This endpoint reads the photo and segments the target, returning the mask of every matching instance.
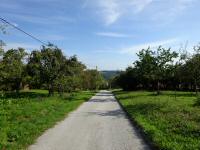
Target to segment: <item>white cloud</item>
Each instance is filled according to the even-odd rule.
[[[154,10],[153,12],[157,11],[155,12],[157,13],[154,13],[151,17],[152,20],[156,21],[160,21],[167,20],[167,22],[169,22],[173,21],[176,17],[180,15],[188,8],[194,5],[197,0],[168,0],[167,3],[163,1],[160,1],[156,3],[155,4],[153,8]]]
[[[98,50],[92,51],[95,53],[111,53],[115,54],[113,53],[123,54],[127,54],[135,56],[137,52],[143,49],[147,49],[149,47],[153,49],[160,47],[158,46],[163,46],[175,48],[174,50],[178,50],[180,47],[181,46],[180,39],[176,38],[173,38],[169,39],[158,41],[144,43],[140,44],[136,44],[131,46],[125,46],[121,48],[109,48]]]
[[[123,14],[121,14],[122,12],[120,11],[120,7],[119,3],[115,0],[98,0],[98,2],[97,2],[99,6],[101,9],[99,13],[101,14],[105,21],[105,24],[108,25],[113,24],[117,19],[118,21],[119,17]]]
[[[93,11],[99,16],[103,19],[105,25],[111,25],[115,23],[121,19],[125,19],[130,18],[128,19],[133,19],[138,17],[140,19],[139,15],[144,13],[143,17],[146,17],[142,19],[156,21],[158,21],[166,19],[169,21],[174,19],[179,15],[186,9],[191,6],[195,4],[193,3],[199,1],[197,0],[95,0],[97,1],[91,0],[85,0],[84,7],[85,8],[92,8]]]
[[[120,33],[112,32],[98,32],[94,34],[97,34],[95,35],[106,37],[120,38],[127,38],[132,36],[129,35]]]
[[[170,39],[159,41],[152,42],[140,44],[135,45],[124,48],[123,47],[120,51],[120,53],[125,54],[129,54],[134,55],[140,50],[148,48],[148,47],[153,48],[157,48],[159,46],[167,46],[167,45],[175,43],[179,41],[177,38],[174,38]]]
[[[95,2],[92,0],[88,0],[84,2],[84,7],[91,6],[93,7],[97,14],[101,16],[103,18],[105,25],[110,25],[114,23],[120,19],[124,14],[131,12],[135,13],[139,13],[143,11],[145,8],[145,7],[149,5],[153,0],[123,0],[125,1],[119,0],[96,0]]]
[[[5,49],[8,50],[8,49],[12,49],[13,47],[13,49],[21,47],[22,48],[29,49],[27,50],[39,49],[40,47],[40,45],[38,44],[33,44],[25,43],[21,43],[9,42],[11,43],[6,43]]]

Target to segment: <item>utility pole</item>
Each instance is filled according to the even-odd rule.
[[[95,85],[97,91],[97,79],[98,67],[96,65],[96,69],[95,80]]]

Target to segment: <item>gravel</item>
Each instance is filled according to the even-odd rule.
[[[28,150],[149,150],[149,148],[144,141],[137,131],[131,124],[128,119],[111,92],[107,91],[101,91],[96,95],[92,97],[92,99],[80,106],[77,110],[73,112],[66,118],[62,122],[58,122],[54,127],[48,130],[41,136],[37,139],[36,143],[30,146]]]

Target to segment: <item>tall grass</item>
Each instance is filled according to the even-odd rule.
[[[56,122],[61,120],[70,112],[78,107],[82,103],[90,98],[94,93],[92,92],[81,92],[70,94],[66,94],[62,98],[57,95],[53,97],[48,97],[48,92],[44,90],[34,90],[27,92],[21,92],[19,96],[12,93],[5,93],[0,99],[0,149],[10,150],[25,149],[29,145],[33,143],[36,138],[40,135],[47,129],[53,126]]]
[[[123,106],[131,116],[142,128],[144,132],[148,137],[153,142],[155,146],[159,147],[160,149],[169,150],[200,150],[200,107],[196,107],[194,104],[196,103],[196,98],[195,93],[185,92],[177,92],[176,98],[173,92],[168,91],[166,92],[162,92],[160,96],[156,96],[151,92],[128,92],[116,91],[115,94],[117,98]]]

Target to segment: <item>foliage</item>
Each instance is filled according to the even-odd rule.
[[[25,66],[23,62],[27,54],[23,48],[20,48],[16,49],[12,49],[7,51],[3,53],[3,58],[0,63],[1,70],[0,75],[1,80],[0,81],[3,86],[2,88],[5,90],[14,90],[18,93],[20,89],[20,87],[23,82],[24,77],[25,75],[25,71],[24,71]]]
[[[82,79],[83,77],[82,83],[83,81],[83,88],[85,89],[92,90],[96,90],[104,86],[105,86],[106,83],[105,82],[101,73],[96,70],[86,70],[83,72]]]
[[[34,90],[26,92],[21,92],[17,95],[14,93],[7,93],[3,96],[0,97],[0,149],[12,150],[16,149],[26,149],[27,146],[33,143],[36,138],[47,129],[55,125],[56,122],[61,120],[70,112],[78,107],[82,102],[89,100],[94,93],[92,92],[87,92],[65,93],[61,98],[57,93],[52,97],[48,97],[48,91],[44,90]]]
[[[58,91],[61,96],[65,92],[70,92],[79,90],[90,89],[100,89],[105,82],[100,72],[96,70],[87,70],[84,64],[78,60],[77,56],[65,57],[61,49],[56,46],[49,44],[48,46],[44,46],[39,50],[34,50],[29,54],[22,48],[15,49],[11,49],[5,52],[3,49],[0,49],[0,90],[7,91],[13,91],[15,90],[17,94],[20,89],[29,87],[31,89],[47,89],[49,92],[49,96],[53,95],[55,91]],[[88,79],[85,81],[83,80]]]
[[[125,90],[135,90],[140,89],[153,90],[157,90],[157,94],[159,94],[160,90],[192,90],[198,92],[198,88],[200,87],[200,45],[194,47],[195,53],[192,55],[188,55],[188,53],[179,54],[174,51],[171,51],[171,49],[167,49],[160,47],[155,51],[149,48],[141,50],[137,55],[139,59],[135,61],[133,67],[128,67],[125,72],[123,72],[118,76],[114,79],[115,83]]]
[[[144,92],[140,91],[136,92],[130,92],[116,91],[115,94],[117,98],[126,110],[130,115],[137,123],[143,130],[150,140],[152,140],[155,146],[159,147],[159,149],[172,150],[196,150],[200,148],[200,124],[199,120],[200,116],[200,111],[199,107],[192,107],[195,103],[196,98],[195,93],[187,92],[177,92],[177,97],[175,98],[173,91],[164,91],[158,96],[154,96],[154,92]]]

